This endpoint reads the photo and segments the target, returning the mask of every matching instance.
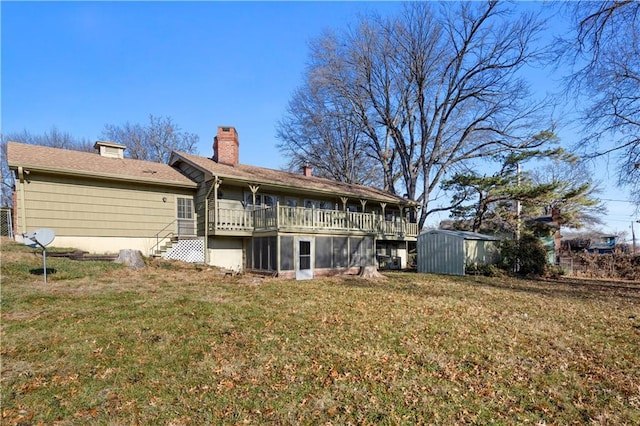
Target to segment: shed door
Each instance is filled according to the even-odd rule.
[[[308,238],[298,238],[296,245],[296,280],[313,279],[313,250],[312,239]]]

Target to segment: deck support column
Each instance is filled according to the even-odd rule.
[[[362,228],[366,229],[368,226],[364,223],[366,219],[366,216],[364,216],[366,203],[367,203],[367,200],[362,199],[358,200],[360,201],[362,207],[362,211],[363,215],[360,216],[360,221],[363,222],[359,224],[359,226],[362,230]]]
[[[205,196],[205,222],[204,229],[205,227],[204,238],[204,258],[205,264],[209,264],[210,261],[208,248],[209,232],[210,221],[209,214],[209,198],[212,191],[214,191],[216,199],[217,201],[217,187],[219,187],[221,183],[220,179],[214,176],[213,181]],[[217,212],[215,207],[216,205],[214,201],[214,205],[213,230],[215,234],[216,224],[215,220]]]
[[[343,227],[347,229],[351,228],[350,227],[348,218],[348,214],[347,207],[348,197],[341,197],[342,205],[343,203],[344,218]]]
[[[259,189],[259,185],[249,185],[249,187],[252,193],[252,202],[253,210],[255,210],[256,202],[256,194]]]

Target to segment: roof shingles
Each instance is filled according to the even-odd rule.
[[[7,156],[9,166],[13,168],[21,166],[28,169],[46,171],[63,174],[70,173],[121,180],[128,180],[188,187],[197,187],[196,183],[180,173],[177,169],[166,164],[132,159],[124,159],[104,157],[94,153],[9,142]],[[373,200],[396,204],[411,204],[408,200],[396,195],[371,187],[346,183],[333,180],[259,167],[240,164],[233,166],[218,163],[209,158],[180,152],[173,152],[173,161],[180,160],[187,161],[202,170],[218,177],[259,184],[279,186],[295,190],[303,188],[307,191]]]
[[[7,149],[7,159],[10,167],[23,167],[29,169],[63,173],[67,171],[82,175],[139,181],[161,184],[168,184],[189,187],[196,187],[195,183],[175,169],[165,164],[161,163],[131,159],[107,158],[94,153],[32,145],[13,142],[8,142]]]
[[[240,164],[234,166],[218,163],[209,158],[180,152],[174,152],[174,161],[181,158],[203,170],[222,178],[230,178],[258,184],[270,184],[299,190],[303,188],[307,190],[325,193],[330,193],[340,196],[354,197],[368,199],[397,204],[409,204],[409,201],[399,196],[371,187],[361,185],[351,184],[323,178],[303,175],[271,169]]]

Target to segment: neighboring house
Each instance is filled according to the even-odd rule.
[[[560,225],[561,221],[560,208],[554,207],[550,209],[550,215],[537,217],[531,220],[529,226],[534,225],[537,231],[536,234],[543,245],[546,252],[547,263],[550,265],[558,265],[560,261],[561,244],[562,238]]]
[[[617,235],[600,235],[592,239],[587,250],[589,253],[604,254],[610,254],[614,252],[616,246],[617,240]]]
[[[499,260],[499,244],[500,238],[492,236],[466,231],[444,230],[430,230],[419,235],[417,241],[417,271],[423,273],[430,273],[454,275],[464,275],[468,266],[477,266],[495,263]]]
[[[168,165],[123,158],[121,145],[101,142],[95,143],[102,155],[13,143],[9,143],[8,158],[10,167],[16,172],[17,235],[41,227],[53,228],[57,236],[53,245],[74,247],[93,252],[114,252],[122,248],[136,248],[148,255],[154,254],[171,239],[178,240],[165,256],[206,263],[239,271],[258,271],[284,277],[306,278],[358,270],[362,267],[377,264],[377,258],[391,256],[398,259],[401,266],[406,264],[408,250],[414,247],[418,231],[414,204],[403,198],[369,187],[348,184],[312,176],[308,166],[301,175],[240,164],[238,135],[234,127],[220,127],[214,142],[214,157],[210,158],[173,151]]]
[[[615,250],[618,236],[607,234],[599,234],[578,234],[562,240],[562,250],[565,255],[570,255],[575,252],[585,252],[600,254],[610,254]]]

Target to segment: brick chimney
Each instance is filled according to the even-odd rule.
[[[234,127],[224,126],[219,126],[216,137],[215,136],[213,145],[214,155],[213,160],[219,163],[234,166],[239,163],[239,142],[238,135]]]
[[[307,164],[304,164],[302,168],[302,173],[303,171],[304,176],[308,177],[312,176],[312,172],[313,168]]]

